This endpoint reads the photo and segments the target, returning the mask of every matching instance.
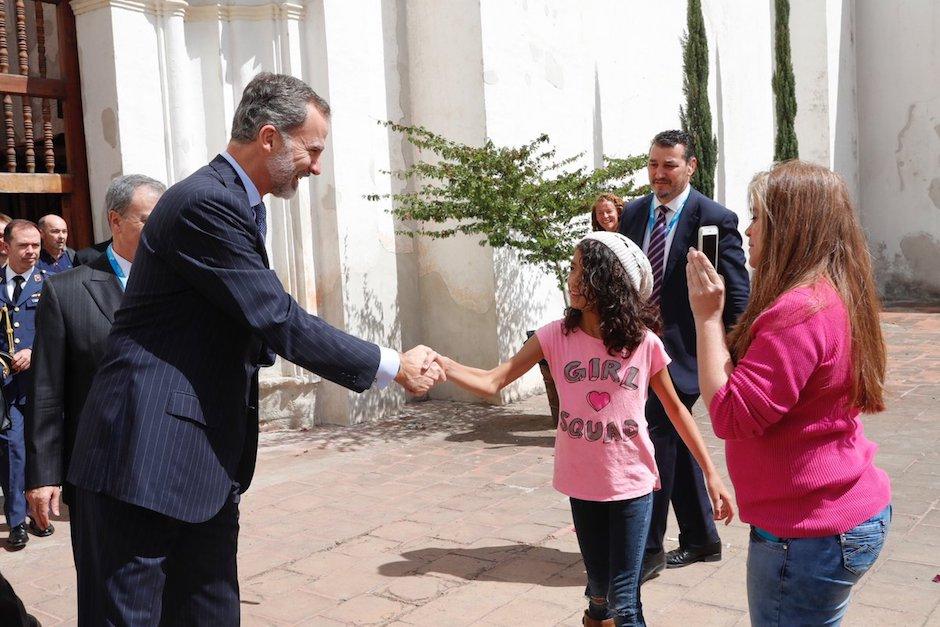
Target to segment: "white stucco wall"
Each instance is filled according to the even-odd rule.
[[[481,144],[487,133],[487,119],[484,105],[482,40],[479,5],[476,0],[456,0],[445,2],[418,0],[406,3],[410,122],[464,143]],[[480,367],[496,363],[499,357],[497,333],[496,283],[493,250],[479,246],[477,238],[457,237],[446,240],[421,239],[415,240],[419,280],[421,331],[424,342],[445,354]],[[432,390],[431,397],[473,400],[472,396],[450,383]]]
[[[552,278],[519,263],[511,253],[478,246],[475,238],[413,239],[395,232],[407,227],[388,214],[389,202],[366,202],[364,195],[401,191],[405,184],[385,174],[421,158],[401,137],[376,123],[388,119],[421,125],[461,142],[518,145],[547,132],[561,157],[584,152],[580,164],[597,165],[602,157],[644,154],[654,133],[679,126],[679,108],[683,105],[681,40],[686,28],[686,0],[663,0],[655,5],[606,0],[578,3],[549,0],[323,0],[292,3],[237,2],[221,5],[205,0],[75,0],[92,200],[100,208],[107,183],[119,173],[143,172],[172,184],[201,166],[224,147],[243,86],[261,69],[301,76],[330,101],[335,113],[321,177],[304,182],[292,201],[269,199],[269,256],[285,287],[301,304],[338,327],[400,350],[421,342],[475,366],[492,366],[516,352],[528,331],[562,315],[563,302]],[[888,293],[923,295],[940,288],[938,212],[940,208],[937,33],[940,13],[929,0],[882,3],[871,0],[791,0],[791,41],[798,102],[797,130],[802,156],[842,172],[856,196],[878,260],[879,276]],[[746,187],[754,172],[769,166],[774,148],[772,2],[703,0],[710,55],[709,93],[719,152],[715,196],[747,222]],[[354,395],[282,361],[264,373],[265,417],[290,427],[318,421],[348,423],[384,415],[406,399],[398,390]],[[494,400],[509,400],[541,388],[535,371]],[[473,399],[449,383],[431,392],[434,398]],[[99,215],[95,234],[104,238],[106,227]]]
[[[312,58],[327,58],[326,90],[321,92],[332,107],[331,141],[323,159],[327,170],[316,180],[314,210],[319,243],[317,258],[318,301],[323,304],[323,317],[352,334],[385,346],[401,347],[395,225],[389,212],[390,201],[374,202],[365,199],[365,193],[388,194],[391,190],[391,178],[382,172],[390,170],[390,133],[377,123],[394,116],[387,99],[388,81],[397,82],[397,76],[386,74],[382,11],[362,11],[360,6],[341,0],[328,0],[323,3],[322,21],[314,26],[323,38],[310,49]],[[396,387],[354,395],[333,384],[322,386],[316,414],[322,422],[356,422],[387,413],[404,401],[404,394]],[[350,32],[358,32],[358,37],[348,37]]]
[[[858,116],[858,151],[861,212],[864,226],[868,232],[881,286],[887,297],[928,299],[940,297],[940,77],[940,8],[933,0],[913,0],[885,3],[868,0],[859,0],[855,6],[855,34]]]

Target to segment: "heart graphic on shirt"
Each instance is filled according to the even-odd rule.
[[[599,411],[608,405],[611,400],[610,393],[593,391],[587,394],[587,401],[595,411]]]

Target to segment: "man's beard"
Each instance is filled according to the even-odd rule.
[[[271,183],[271,194],[279,198],[288,199],[292,198],[296,192],[298,179],[296,175],[291,152],[291,140],[285,136],[282,150],[270,158],[267,165]]]

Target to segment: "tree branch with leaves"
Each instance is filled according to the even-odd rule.
[[[646,157],[605,158],[602,168],[577,166],[584,153],[559,159],[546,133],[521,146],[498,147],[489,138],[479,147],[453,141],[419,126],[407,126],[388,121],[381,123],[402,134],[416,150],[418,156],[433,156],[433,160],[421,160],[402,170],[386,173],[413,184],[410,191],[391,194],[366,196],[369,200],[393,199],[392,213],[400,220],[416,223],[415,227],[401,233],[440,239],[462,234],[479,237],[480,245],[513,249],[523,263],[538,267],[555,278],[567,304],[567,269],[576,244],[590,228],[589,211],[598,193],[609,192],[625,197],[642,195],[647,187],[635,189],[631,181],[634,173],[645,166]]]

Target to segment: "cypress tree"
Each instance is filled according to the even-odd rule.
[[[688,0],[687,9],[687,33],[682,42],[684,70],[683,91],[686,97],[686,106],[680,109],[680,117],[682,129],[691,135],[697,149],[698,167],[692,179],[692,185],[708,198],[714,195],[714,177],[717,159],[717,141],[712,132],[710,107],[708,96],[708,45],[701,5],[701,0]]]
[[[789,0],[775,0],[775,66],[772,82],[775,104],[776,134],[774,148],[774,157],[776,161],[798,158],[798,144],[794,125],[797,108],[795,93],[795,81],[792,66],[789,27],[789,15],[790,5]]]

